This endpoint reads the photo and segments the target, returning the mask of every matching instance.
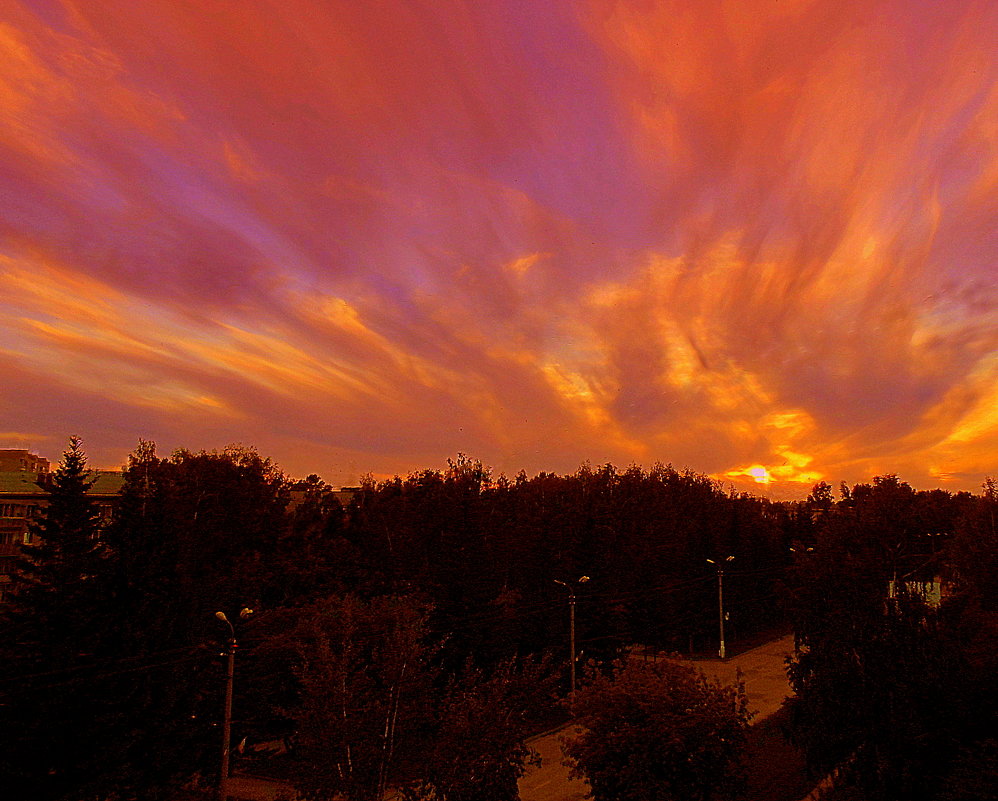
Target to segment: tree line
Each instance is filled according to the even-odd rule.
[[[900,645],[882,633],[882,582],[922,557],[952,566],[953,580],[977,590],[983,609],[994,591],[993,494],[916,492],[892,476],[842,490],[838,502],[827,485],[818,485],[806,502],[776,503],[735,492],[693,471],[582,466],[574,475],[494,476],[482,463],[460,455],[445,466],[383,481],[365,480],[345,509],[316,475],[296,482],[249,447],[158,456],[153,443],[141,442],[129,458],[114,519],[103,527],[85,493],[90,477],[82,444],[74,437],[51,483],[48,509],[35,524],[38,546],[25,549],[12,602],[0,611],[0,779],[19,797],[50,799],[176,798],[180,787],[194,797],[217,780],[225,643],[229,633],[214,616],[252,607],[254,616],[235,625],[239,643],[233,742],[287,741],[287,777],[310,798],[376,799],[390,786],[411,799],[511,799],[531,755],[523,739],[551,716],[566,689],[568,625],[565,588],[555,582],[591,577],[576,589],[579,662],[597,665],[591,697],[606,697],[598,680],[634,645],[669,651],[709,651],[717,647],[716,562],[734,556],[724,580],[729,642],[793,622],[802,648],[792,668],[802,710],[794,734],[817,769],[852,759],[860,774],[866,752],[856,746],[860,722],[827,749],[806,722],[835,714],[835,704],[811,690],[856,678],[836,674],[836,649],[862,634],[865,619],[888,660]],[[899,626],[920,644],[927,637],[926,612],[907,617],[898,611]],[[873,661],[858,673],[869,684]]]

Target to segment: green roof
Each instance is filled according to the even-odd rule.
[[[29,494],[46,495],[45,491],[36,483],[38,474],[28,471],[14,471],[12,472],[0,472],[0,494]],[[124,482],[124,477],[122,473],[117,471],[100,471],[95,475],[96,481],[87,494],[96,495],[115,495],[119,492]]]
[[[37,477],[37,473],[25,471],[18,471],[14,472],[0,472],[0,493],[15,493],[19,494],[28,493],[41,493],[42,491],[35,482]]]

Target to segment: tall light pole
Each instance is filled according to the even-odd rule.
[[[554,578],[554,582],[565,587],[568,591],[570,634],[570,691],[573,696],[576,689],[576,658],[575,635],[575,607],[576,601],[575,586],[588,581],[590,577],[583,575],[576,582],[568,583]]]
[[[718,587],[719,627],[719,656],[722,660],[726,658],[724,626],[723,591],[723,564],[732,562],[735,557],[729,554],[721,564],[708,557],[707,562],[717,565]]]
[[[227,801],[230,758],[231,728],[235,653],[237,645],[234,628],[224,612],[218,611],[214,616],[227,625],[230,633],[227,654],[226,687],[223,727],[223,737],[221,771],[219,790],[220,801]],[[239,613],[240,619],[246,619],[254,612],[245,606]]]

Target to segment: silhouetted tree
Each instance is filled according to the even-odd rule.
[[[515,801],[519,798],[518,781],[529,765],[537,763],[538,757],[526,744],[533,718],[539,710],[553,703],[554,677],[547,662],[519,662],[511,660],[501,663],[491,674],[469,665],[441,689],[436,703],[431,747],[423,757],[418,780],[407,788],[404,797],[437,801]]]
[[[284,479],[269,462],[247,448],[230,448],[220,453],[177,451],[169,460],[157,457],[154,444],[143,441],[129,458],[119,509],[105,539],[113,555],[112,589],[115,609],[112,615],[119,638],[119,658],[139,667],[120,676],[109,702],[115,708],[119,727],[128,735],[118,748],[104,758],[104,764],[117,772],[117,782],[135,798],[163,798],[194,775],[212,780],[217,776],[225,667],[216,647],[227,633],[213,615],[222,610],[235,620],[239,609],[280,595],[274,571],[274,554],[283,527]],[[265,708],[263,701],[238,681],[236,704],[242,719],[253,718]]]
[[[356,547],[344,537],[344,510],[331,488],[314,474],[290,486],[291,501],[287,522],[278,541],[272,569],[273,604],[284,606],[311,602],[318,598],[355,589],[363,583],[361,557]]]
[[[366,602],[350,596],[324,599],[303,616],[293,638],[298,652],[294,673],[300,685],[299,701],[290,713],[297,723],[295,784],[301,794],[316,801],[340,797],[355,801],[381,799],[388,787],[399,787],[415,780],[431,727],[433,670],[429,662],[433,653],[426,621],[426,610],[410,598],[382,597]]]
[[[613,676],[598,674],[576,695],[573,705],[583,733],[567,738],[562,747],[575,777],[587,778],[595,801],[644,801],[648,799],[709,799],[722,792],[731,792],[741,785],[741,760],[749,717],[747,697],[742,686],[723,686],[692,667],[669,661],[654,663],[633,662],[619,668]]]
[[[0,608],[0,663],[5,667],[0,683],[0,784],[11,797],[40,800],[100,798],[108,782],[101,763],[104,749],[116,745],[120,734],[108,713],[106,699],[113,684],[108,675],[115,667],[114,634],[109,622],[113,614],[107,595],[106,554],[100,539],[99,515],[87,492],[94,482],[80,439],[73,436],[54,475],[42,485],[47,493],[47,505],[30,526],[32,544],[24,546],[10,602]]]
[[[998,739],[989,739],[971,744],[961,751],[942,783],[938,801],[998,801]]]
[[[950,547],[950,559],[956,584],[977,598],[984,609],[990,611],[998,611],[998,485],[994,478],[989,477],[984,481],[982,495],[973,498],[969,503],[965,503],[961,514],[954,527],[954,535]]]
[[[936,612],[905,586],[913,562],[904,560],[916,547],[915,492],[891,475],[843,493],[843,499],[822,521],[814,551],[800,553],[791,583],[790,612],[798,647],[788,669],[793,689],[791,731],[817,773],[840,766],[870,799],[923,797],[953,752],[968,719],[967,670],[952,606]],[[920,554],[914,564],[925,564],[926,554]],[[890,582],[895,581],[894,597],[889,597]]]

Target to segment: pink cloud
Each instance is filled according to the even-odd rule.
[[[11,429],[64,438],[80,417],[73,404],[95,409],[87,446],[118,461],[137,436],[159,438],[163,447],[252,442],[294,472],[384,473],[438,464],[461,449],[505,470],[572,470],[582,462],[671,462],[777,492],[802,492],[811,478],[862,480],[873,471],[899,472],[917,482],[972,489],[994,465],[995,297],[998,77],[992,52],[998,17],[993,4],[972,2],[608,3],[378,5],[340,2],[120,3],[13,6],[1,28],[7,71],[24,79],[0,84],[1,137],[0,338],[14,382],[0,391]]]

